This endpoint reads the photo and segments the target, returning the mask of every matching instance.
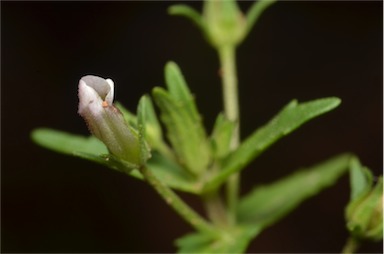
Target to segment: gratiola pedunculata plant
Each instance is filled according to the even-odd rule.
[[[236,67],[236,48],[244,41],[263,11],[274,4],[275,0],[262,0],[255,2],[245,15],[234,0],[213,0],[204,2],[202,14],[185,5],[174,5],[169,10],[169,14],[184,16],[193,22],[218,55],[222,75],[223,111],[218,114],[213,130],[209,133],[204,127],[201,114],[179,66],[170,60],[164,70],[166,87],[154,87],[150,95],[144,95],[140,100],[135,114],[126,109],[119,103],[113,103],[115,83],[111,80],[89,75],[80,78],[78,86],[79,105],[78,112],[85,121],[92,136],[85,137],[45,128],[33,130],[32,137],[35,142],[49,149],[90,160],[126,174],[147,181],[171,207],[195,230],[174,241],[180,253],[240,253],[245,251],[250,242],[266,228],[277,222],[304,201],[336,182],[338,178],[350,170],[351,180],[351,200],[346,209],[346,224],[351,236],[343,250],[346,253],[354,252],[362,240],[382,240],[382,177],[374,186],[371,172],[362,166],[354,155],[347,153],[338,155],[328,160],[296,172],[268,185],[257,186],[244,196],[240,196],[240,186],[239,175],[246,166],[281,138],[289,134],[308,121],[332,110],[340,105],[341,99],[334,97],[322,98],[307,102],[291,101],[267,123],[256,130],[247,138],[240,140],[240,126],[237,72]],[[200,215],[177,194],[174,190],[191,193],[201,198],[206,211],[206,216]],[[154,103],[160,112],[156,114]]]

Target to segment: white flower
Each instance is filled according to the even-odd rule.
[[[85,120],[91,133],[103,142],[107,147],[110,153],[119,158],[136,165],[140,165],[140,147],[137,133],[130,128],[125,121],[122,114],[117,108],[113,106],[114,84],[111,79],[105,79],[95,76],[88,75],[81,78],[78,89],[79,103],[78,112]]]

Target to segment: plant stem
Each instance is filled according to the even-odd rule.
[[[209,218],[215,225],[220,227],[222,228],[226,226],[227,224],[227,215],[226,210],[219,194],[216,190],[214,192],[210,193],[204,195],[204,201],[207,214]]]
[[[231,121],[237,124],[236,125],[232,139],[230,149],[234,150],[238,147],[240,140],[240,127],[239,112],[238,91],[237,76],[236,71],[235,46],[225,46],[218,49],[221,67],[223,84],[223,99],[225,116]],[[236,223],[236,210],[238,199],[240,180],[239,174],[234,174],[228,179],[227,184],[227,192],[228,218],[229,223],[233,225]]]
[[[359,241],[355,238],[351,236],[347,241],[344,247],[343,248],[342,253],[345,254],[350,254],[355,253],[360,245]]]
[[[197,230],[203,232],[210,234],[217,234],[216,229],[208,222],[197,213],[181,199],[167,186],[157,179],[148,168],[144,167],[140,167],[140,171],[146,180],[160,195],[166,202],[169,205],[187,222],[193,227]]]

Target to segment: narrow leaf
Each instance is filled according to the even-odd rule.
[[[239,221],[244,224],[252,224],[259,228],[264,228],[275,223],[299,205],[305,200],[315,195],[325,188],[334,184],[339,177],[347,171],[351,157],[349,154],[342,154],[312,167],[296,172],[289,176],[270,184],[257,187],[240,200],[238,211]]]
[[[158,153],[154,152],[152,155],[151,159],[148,160],[147,164],[147,168],[160,180],[170,187],[181,191],[188,192],[196,194],[200,192],[200,186],[196,184],[193,178],[186,172],[176,163],[164,156]],[[142,179],[142,175],[136,170],[132,171],[131,175],[140,179]]]
[[[247,23],[247,33],[249,33],[249,32],[255,24],[263,12],[271,5],[277,1],[278,0],[258,0],[260,1],[255,1],[247,13],[246,17]]]
[[[258,156],[279,139],[290,133],[309,120],[333,109],[340,104],[340,99],[336,98],[324,98],[304,103],[298,104],[296,100],[292,101],[286,106],[268,123],[264,126],[258,129],[240,145],[238,149],[236,150],[225,159],[223,163],[223,170],[206,184],[205,188],[208,190],[217,187],[221,184],[232,174],[245,168],[245,166]]]
[[[150,124],[147,120],[149,117],[147,111],[148,113],[148,103],[145,96],[143,96],[140,100],[138,106],[137,114],[138,116],[138,128],[139,136],[141,164],[145,165],[147,160],[151,157],[150,149],[146,141],[146,126]]]
[[[110,155],[105,145],[99,140],[93,136],[86,137],[46,128],[40,128],[32,131],[31,137],[34,142],[44,147],[57,152],[82,158],[104,165],[116,170],[129,173],[132,170],[136,168],[136,165],[130,163],[116,158],[112,155]]]
[[[351,201],[366,193],[371,189],[373,182],[373,178],[372,174],[368,168],[364,167],[363,167],[358,159],[359,158],[353,158],[351,161],[350,175],[351,193]]]
[[[108,151],[105,145],[99,140],[93,136],[86,137],[78,135],[71,134],[64,132],[56,130],[45,128],[40,128],[32,131],[31,136],[32,140],[38,144],[44,147],[55,151],[60,153],[74,155],[74,151],[78,152],[96,155],[104,154],[108,154]]]
[[[172,62],[168,62],[165,67],[165,79],[168,91],[170,95],[176,102],[180,104],[188,111],[191,118],[195,121],[201,122],[201,118],[199,114],[195,103],[194,98],[190,91],[184,78],[179,67],[178,67],[176,63]]]
[[[186,105],[175,100],[171,95],[161,88],[153,88],[153,95],[157,104],[161,110],[161,118],[167,129],[167,135],[172,145],[175,152],[178,156],[179,162],[192,172],[192,173],[197,175],[204,170],[205,170],[210,160],[210,148],[207,141],[204,128],[202,126],[201,122],[197,121],[191,114]]]
[[[151,100],[149,96],[145,95],[141,98],[141,99],[139,103],[139,108],[142,103],[143,113],[143,117],[145,117],[145,126],[147,137],[151,139],[154,143],[162,142],[162,129],[160,124],[158,120]]]
[[[171,15],[176,15],[183,16],[189,19],[199,28],[204,31],[205,29],[204,22],[200,14],[194,9],[186,5],[182,4],[172,5],[168,10],[168,13]]]
[[[46,148],[63,154],[80,157],[106,166],[112,169],[128,174],[137,178],[142,179],[142,175],[136,170],[132,170],[132,165],[124,161],[119,160],[108,154],[108,150],[103,143],[93,136],[87,137],[82,136],[51,129],[43,128],[34,130],[31,134],[31,137],[34,142]],[[153,153],[152,158],[147,162],[147,166],[159,179],[171,187],[185,192],[198,193],[200,189],[183,169],[174,162],[159,154]]]
[[[216,120],[211,137],[211,141],[215,157],[218,159],[221,159],[228,155],[228,154],[230,150],[230,145],[232,137],[233,132],[235,128],[235,124],[227,119],[226,118],[223,114],[219,114]]]
[[[178,248],[178,253],[244,253],[252,238],[256,236],[260,231],[253,227],[239,227],[233,229],[222,231],[222,233],[215,236],[206,234],[199,232],[186,235],[176,240],[176,244]]]

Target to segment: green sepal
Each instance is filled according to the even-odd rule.
[[[243,227],[230,228],[222,231],[216,235],[210,235],[200,232],[191,233],[184,236],[176,240],[175,243],[178,248],[177,253],[244,253],[251,240],[260,232],[257,228],[253,227],[241,226]]]
[[[244,196],[240,201],[237,212],[239,223],[246,225],[252,225],[261,230],[275,223],[294,209],[307,199],[317,194],[324,189],[334,184],[338,178],[344,174],[348,169],[350,160],[352,155],[348,154],[342,154],[314,166],[296,172],[273,183],[256,187],[249,193]]]
[[[128,125],[134,128],[135,129],[137,129],[137,116],[130,111],[126,108],[119,102],[115,102],[114,104],[120,111],[123,115],[124,119]]]
[[[295,99],[286,106],[268,123],[264,126],[258,129],[243,142],[240,144],[239,148],[229,155],[223,162],[221,171],[206,183],[205,189],[208,191],[219,186],[231,175],[243,169],[253,160],[279,139],[287,135],[309,120],[333,109],[340,104],[341,100],[337,98],[332,97],[330,98],[325,98],[299,104]]]
[[[350,174],[351,194],[350,201],[347,205],[345,211],[346,225],[348,230],[353,237],[360,239],[375,241],[380,241],[383,237],[383,190],[382,175],[378,180],[375,186],[373,184],[373,175],[369,169],[361,165],[358,158],[354,158],[351,163]]]
[[[210,43],[216,48],[228,47],[232,47],[236,46],[242,42],[246,35],[246,21],[236,1],[234,0],[219,1],[215,0],[205,0],[203,6],[203,17],[206,29],[205,29],[207,38],[208,38]]]
[[[142,96],[139,102],[139,109],[141,106],[142,110],[142,117],[145,118],[145,129],[146,137],[151,145],[155,147],[159,145],[161,143],[163,143],[162,129],[160,124],[158,120],[151,100],[149,96],[145,95],[143,96]],[[140,115],[139,117],[139,122],[140,120]]]
[[[144,95],[140,100],[138,105],[137,114],[138,118],[137,120],[139,136],[140,150],[140,155],[141,165],[145,165],[147,161],[151,156],[151,154],[149,146],[146,141],[147,133],[148,129],[147,125],[149,126],[153,123],[153,119],[149,113],[148,104],[148,100]],[[161,134],[161,129],[160,132]]]
[[[234,122],[232,122],[225,117],[224,114],[220,113],[217,117],[214,125],[213,130],[211,137],[211,141],[213,154],[215,158],[220,160],[227,156],[230,151],[230,145],[234,131],[236,126]]]

